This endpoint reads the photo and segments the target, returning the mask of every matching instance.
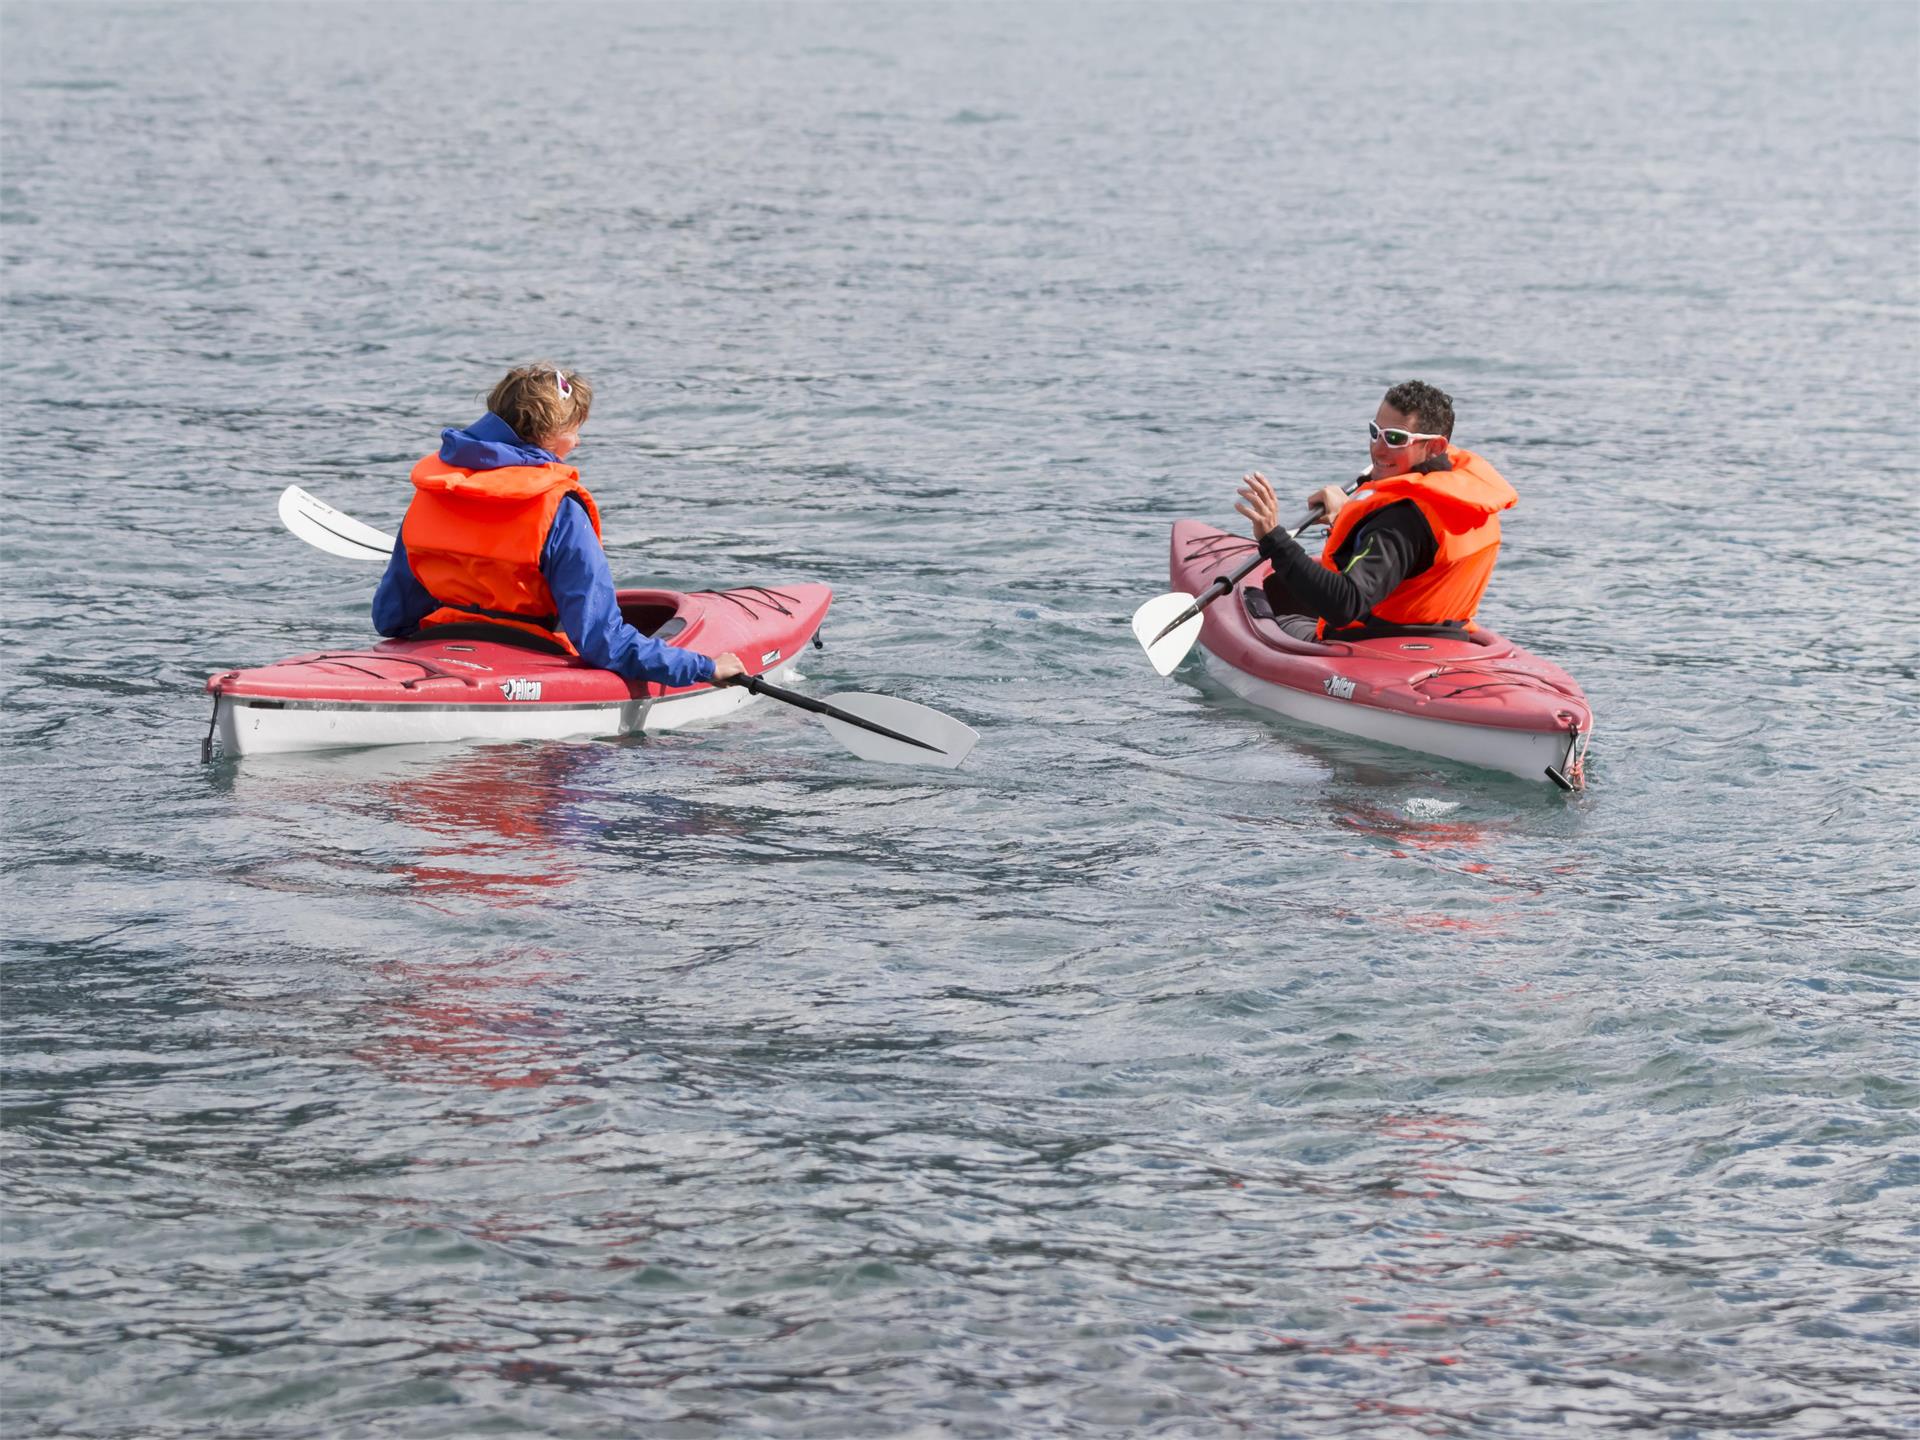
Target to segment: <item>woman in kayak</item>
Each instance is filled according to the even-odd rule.
[[[1444,625],[1469,629],[1495,564],[1500,541],[1499,512],[1517,504],[1517,494],[1487,461],[1449,443],[1454,421],[1451,397],[1431,385],[1412,380],[1390,388],[1369,425],[1371,464],[1351,492],[1329,485],[1309,496],[1309,506],[1323,512],[1330,531],[1317,561],[1278,526],[1279,503],[1269,482],[1258,471],[1245,476],[1235,509],[1250,520],[1261,554],[1273,564],[1263,587],[1274,617],[1289,634],[1301,639],[1324,638],[1331,633],[1378,634],[1398,629]]]
[[[632,679],[682,687],[741,675],[744,667],[732,652],[713,657],[663,643],[635,629],[622,618],[601,539],[598,506],[566,461],[577,445],[591,405],[592,389],[583,377],[549,363],[517,367],[496,385],[488,397],[488,413],[468,428],[444,430],[440,449],[413,466],[415,493],[371,608],[374,626],[383,636],[412,638],[444,625],[477,625],[523,631],[529,644],[579,655],[588,664]]]

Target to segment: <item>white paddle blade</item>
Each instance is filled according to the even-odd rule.
[[[1195,604],[1195,596],[1172,591],[1147,601],[1136,610],[1132,622],[1132,629],[1156,672],[1163,676],[1170,674],[1190,650],[1201,630],[1204,616],[1196,614],[1162,638],[1155,640],[1171,622]]]
[[[327,553],[351,559],[386,561],[395,546],[393,538],[324,503],[297,486],[289,486],[280,497],[278,509],[282,522],[293,534]]]
[[[934,748],[927,749],[874,733],[831,716],[818,717],[835,738],[857,757],[881,763],[921,765],[952,769],[960,765],[978,742],[975,730],[938,710],[898,698],[858,692],[824,697],[829,704]]]

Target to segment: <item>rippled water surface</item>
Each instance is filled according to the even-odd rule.
[[[1914,620],[1920,332],[1920,19],[1913,7],[413,7],[9,4],[0,16],[7,393],[4,1406],[10,1436],[177,1436],[1907,1435],[1920,1408],[1916,959],[1920,645]],[[582,462],[622,579],[687,585],[821,579],[837,592],[809,689],[872,689],[941,706],[983,733],[957,774],[865,766],[787,710],[653,739],[198,762],[208,673],[363,638],[374,572],[302,547],[273,514],[289,481],[387,529],[404,509],[407,468],[508,364],[544,354],[581,367],[599,390]],[[1257,464],[1291,497],[1354,472],[1378,393],[1416,375],[1456,394],[1461,437],[1521,490],[1485,616],[1582,680],[1599,717],[1588,791],[1576,797],[1261,719],[1188,667],[1156,680],[1125,621],[1162,588],[1173,519],[1229,520],[1237,476]]]

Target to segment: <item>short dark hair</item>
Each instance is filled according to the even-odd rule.
[[[1388,390],[1384,398],[1385,403],[1402,413],[1417,419],[1422,429],[1451,438],[1454,422],[1452,398],[1438,388],[1421,381],[1400,382]]]

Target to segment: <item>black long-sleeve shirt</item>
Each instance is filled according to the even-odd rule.
[[[1406,579],[1431,567],[1439,550],[1430,526],[1416,504],[1408,500],[1387,505],[1361,522],[1333,556],[1338,569],[1330,571],[1279,527],[1259,540],[1260,555],[1272,562],[1272,574],[1263,583],[1275,615],[1302,614],[1326,620],[1329,626],[1338,627],[1359,621]]]

